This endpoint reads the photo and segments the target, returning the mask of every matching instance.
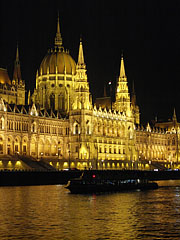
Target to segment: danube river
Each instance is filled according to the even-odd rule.
[[[54,240],[58,239],[67,240],[102,240],[106,239],[129,240],[145,239],[143,240],[170,239],[175,240],[180,238],[180,181],[169,181],[161,183],[163,186],[156,190],[144,191],[138,191],[108,194],[94,195],[75,195],[69,194],[67,190],[61,185],[51,186],[36,186],[14,187],[0,187],[0,240],[23,239],[32,239]]]

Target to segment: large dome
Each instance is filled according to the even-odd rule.
[[[0,83],[3,84],[7,84],[11,85],[11,82],[9,78],[8,73],[6,69],[0,68]]]
[[[56,49],[48,52],[48,53],[44,58],[40,66],[39,73],[43,75],[50,74],[65,74],[66,71],[66,74],[74,75],[76,72],[76,64],[72,57],[68,54],[70,53],[64,51],[64,49],[60,49],[56,50]]]

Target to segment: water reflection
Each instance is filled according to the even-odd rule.
[[[179,197],[180,193],[180,182],[176,182],[176,186],[158,188],[158,190],[141,192],[140,191],[98,195],[74,195],[70,194],[61,186],[42,186],[20,187],[8,187],[0,188],[0,239],[61,239],[65,240],[88,239],[120,239],[124,240],[149,239],[180,239],[180,201]]]

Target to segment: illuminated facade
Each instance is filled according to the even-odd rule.
[[[49,51],[42,61],[36,75],[36,87],[32,95],[28,93],[28,105],[25,105],[25,84],[21,77],[18,47],[16,57],[12,83],[5,69],[0,69],[0,157],[0,169],[25,169],[32,168],[29,160],[42,160],[58,169],[64,169],[69,167],[82,169],[86,168],[101,169],[145,169],[171,167],[175,164],[179,167],[178,163],[179,159],[178,139],[180,126],[177,122],[175,111],[173,117],[172,122],[162,123],[152,127],[148,124],[145,128],[140,125],[140,117],[139,108],[136,103],[136,98],[135,91],[130,97],[125,69],[123,56],[121,56],[120,72],[116,87],[115,96],[115,102],[111,102],[110,106],[105,101],[102,107],[92,103],[84,58],[82,41],[80,41],[78,59],[77,64],[70,55],[68,50],[64,50],[58,19],[54,48]]]

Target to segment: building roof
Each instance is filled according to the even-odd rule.
[[[76,71],[76,64],[74,60],[70,55],[68,51],[65,51],[63,46],[62,43],[62,39],[60,31],[59,15],[58,17],[57,26],[57,30],[55,40],[55,44],[54,49],[49,50],[47,54],[42,61],[40,66],[39,71],[40,75],[55,74],[65,74],[75,75]]]
[[[68,54],[70,53],[64,51],[64,49],[56,49],[49,51],[42,61],[40,66],[39,71],[40,75],[55,74],[67,74],[74,75],[76,72],[76,64],[72,57]]]
[[[0,69],[0,83],[2,84],[6,84],[11,85],[11,83],[10,79],[8,75],[7,69],[1,68]]]

